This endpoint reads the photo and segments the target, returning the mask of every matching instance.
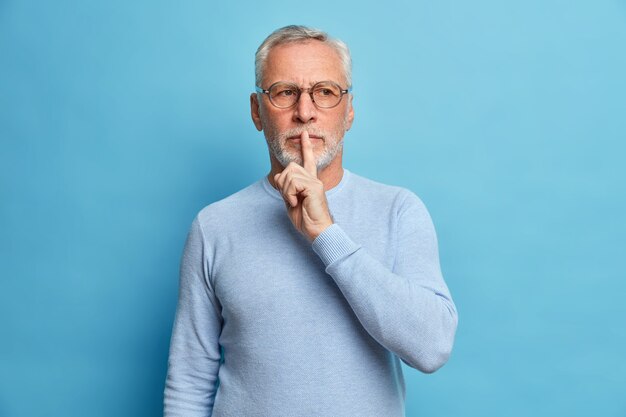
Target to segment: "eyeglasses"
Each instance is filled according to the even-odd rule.
[[[302,89],[295,84],[280,81],[273,84],[266,90],[256,86],[257,93],[267,94],[270,101],[275,107],[282,108],[289,108],[295,105],[303,92],[307,91],[310,96],[313,103],[320,108],[332,108],[338,105],[341,101],[343,96],[352,90],[352,86],[347,89],[343,89],[337,84],[331,81],[325,81],[319,82],[307,89]]]

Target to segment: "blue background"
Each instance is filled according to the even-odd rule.
[[[438,231],[443,271],[459,309],[460,325],[452,358],[438,373],[428,376],[407,368],[407,416],[626,416],[625,254],[626,8],[625,1],[529,0],[514,2],[490,1],[280,2],[71,1],[37,2],[4,0],[0,2],[0,416],[154,416],[160,414],[169,340],[177,294],[178,265],[187,229],[198,210],[260,178],[269,168],[265,142],[250,120],[248,98],[254,86],[253,55],[260,41],[277,27],[296,22],[322,28],[350,44],[354,62],[355,125],[346,138],[345,166],[359,174],[412,189],[427,203]]]

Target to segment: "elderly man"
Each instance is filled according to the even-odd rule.
[[[257,129],[265,133],[272,168],[268,176],[227,198],[203,208],[192,223],[181,264],[180,293],[171,343],[165,392],[165,416],[242,417],[258,416],[403,417],[405,390],[400,360],[425,373],[433,372],[444,364],[451,353],[457,322],[456,310],[440,270],[436,237],[430,217],[421,201],[410,191],[373,182],[342,168],[343,136],[353,123],[350,53],[344,43],[322,32],[301,26],[288,26],[273,32],[256,52],[256,91],[250,98],[252,119]]]

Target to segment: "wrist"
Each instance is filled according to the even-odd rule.
[[[305,234],[309,241],[312,242],[321,234],[327,229],[335,223],[333,222],[331,218],[329,221],[322,224],[313,228],[309,231],[308,230]]]

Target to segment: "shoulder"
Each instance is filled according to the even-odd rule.
[[[195,220],[202,229],[212,229],[219,228],[220,225],[226,225],[251,216],[262,206],[262,202],[268,197],[262,186],[262,180],[260,180],[227,197],[206,206],[199,211]]]
[[[400,214],[408,209],[426,212],[426,208],[420,197],[412,191],[404,187],[382,183],[350,172],[349,187],[350,191],[359,195],[359,201],[368,201],[372,204],[383,206],[393,209],[396,213]]]

